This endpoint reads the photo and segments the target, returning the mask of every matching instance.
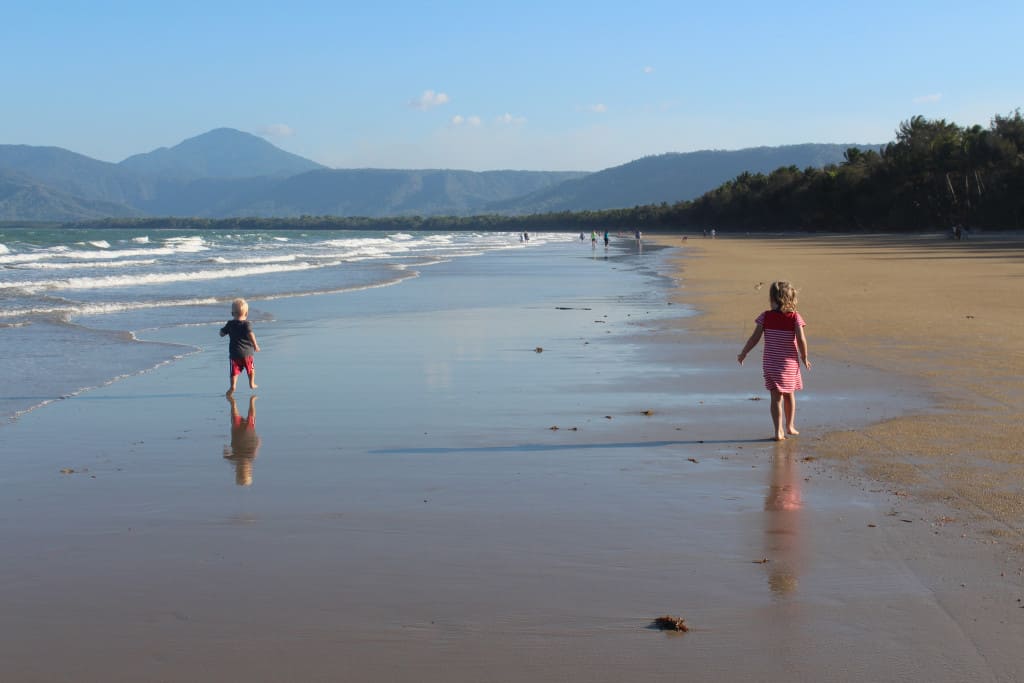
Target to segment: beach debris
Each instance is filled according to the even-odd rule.
[[[680,632],[688,632],[690,629],[683,618],[669,615],[665,615],[656,618],[652,624],[656,629]]]
[[[762,282],[758,282],[754,287],[755,290],[758,291],[762,289],[764,285],[764,283]]]
[[[614,418],[610,415],[606,415],[605,418],[606,419],[610,420]]]
[[[686,459],[689,460],[687,461],[697,464],[695,463],[699,463],[700,462],[696,459],[692,457],[690,457]]]
[[[872,523],[869,523],[867,526],[870,528],[877,528],[877,525]]]
[[[765,564],[770,562],[769,558],[765,557],[760,558],[762,559],[752,561],[752,563],[761,564]]]
[[[60,469],[60,473],[65,475],[74,473],[77,471],[72,468],[65,467]]]
[[[654,414],[654,411],[652,410],[646,410],[642,411],[642,413],[643,415],[650,416]]]
[[[556,431],[560,429],[559,427],[560,426],[554,425],[549,428],[552,431]]]
[[[569,431],[578,431],[579,429],[579,428],[575,426],[570,428],[569,427]]]
[[[966,315],[965,318],[968,319],[973,319],[976,317],[972,315]]]
[[[755,396],[748,398],[748,400],[753,401],[761,401],[762,399],[762,397],[758,396]]]
[[[574,307],[556,306],[555,309],[558,310],[581,310],[588,311],[593,310],[589,307]]]
[[[543,347],[538,346],[535,348],[535,352],[537,353],[541,353],[544,351]]]
[[[802,461],[807,462],[813,462],[819,459],[815,456],[807,456],[803,458],[802,457]]]
[[[598,323],[605,323],[608,321],[602,320],[596,320],[593,322]]]

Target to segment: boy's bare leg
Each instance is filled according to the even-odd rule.
[[[783,393],[784,410],[786,419],[786,432],[791,435],[799,435],[799,431],[795,427],[795,416],[796,408],[795,393]]]
[[[236,389],[238,376],[235,374],[230,374],[230,385],[228,391],[226,392],[226,396],[231,397]]]
[[[249,375],[249,385],[251,389],[255,389],[259,387],[255,382],[255,369]]]
[[[771,415],[773,422],[775,433],[774,440],[778,441],[785,440],[786,438],[782,423],[783,411],[783,394],[775,389],[771,389],[770,407]]]

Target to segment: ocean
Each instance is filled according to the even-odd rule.
[[[494,257],[519,252],[550,256],[602,258],[609,253],[567,233],[532,233],[525,242],[519,233],[314,231],[269,231],[235,232],[183,230],[161,231],[125,228],[116,230],[13,229],[0,231],[0,372],[4,388],[0,393],[0,418],[10,421],[36,408],[173,362],[204,349],[193,342],[168,341],[184,328],[220,325],[229,317],[230,300],[241,295],[249,301],[256,324],[274,324],[271,301],[286,298],[334,298],[381,287],[416,288],[421,275],[442,264],[492,271],[493,288],[477,293],[490,302],[516,299],[515,291],[501,291],[503,266]],[[322,306],[287,306],[290,316],[318,318],[326,314]],[[386,297],[396,307],[406,300],[423,309],[424,295]],[[636,250],[633,239],[616,240],[612,254]],[[223,344],[214,331],[202,329],[211,346]],[[460,292],[459,297],[472,297],[474,292]]]

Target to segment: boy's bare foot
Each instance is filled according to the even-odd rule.
[[[254,384],[250,384],[250,389],[257,389],[258,387],[258,385]]]
[[[776,441],[782,441],[786,440],[786,438],[785,434],[779,433],[771,440]]]
[[[787,433],[790,435],[799,435],[800,433],[799,431],[794,428],[796,427],[787,427]]]
[[[231,398],[232,397],[235,390],[232,388],[225,392],[225,396],[229,398]]]

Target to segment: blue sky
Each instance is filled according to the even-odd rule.
[[[379,2],[194,2],[2,0],[0,12],[0,143],[60,146],[107,162],[175,143],[221,126],[259,134],[278,146],[332,167],[596,170],[653,154],[808,142],[879,143],[890,141],[900,122],[918,114],[973,126],[1024,106],[1024,62],[1019,32],[1024,23],[1024,2],[868,1],[856,3],[631,1]]]

